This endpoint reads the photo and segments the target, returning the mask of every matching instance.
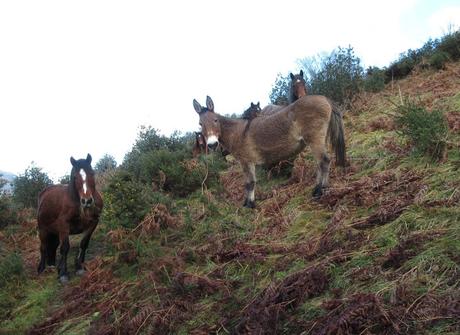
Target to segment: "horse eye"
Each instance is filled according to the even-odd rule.
[[[203,123],[199,122],[199,125],[202,126],[202,124]]]
[[[216,119],[213,121],[216,123],[219,121]]]

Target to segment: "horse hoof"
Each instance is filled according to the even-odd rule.
[[[60,276],[59,281],[63,284],[67,284],[69,280],[68,276],[64,275],[62,276]]]
[[[80,269],[76,271],[76,275],[81,276],[85,274],[83,273],[87,272],[83,269]]]
[[[253,201],[246,200],[243,206],[244,207],[254,209],[255,207],[255,202]]]
[[[317,185],[314,189],[312,194],[313,198],[317,200],[318,199],[322,196],[323,193],[322,188],[321,186]]]

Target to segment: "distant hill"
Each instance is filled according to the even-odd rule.
[[[0,178],[6,179],[9,182],[0,190],[4,190],[10,192],[12,189],[11,183],[13,182],[14,178],[18,177],[15,174],[1,170],[0,171]]]

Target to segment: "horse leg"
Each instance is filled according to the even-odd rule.
[[[44,271],[44,270],[46,266],[45,260],[46,262],[47,247],[46,249],[47,243],[47,233],[44,232],[40,230],[39,232],[40,246],[40,259],[37,271],[38,271],[39,274]]]
[[[64,233],[59,233],[60,247],[60,260],[58,266],[58,272],[59,280],[64,284],[68,282],[67,261],[67,257],[70,247],[69,238],[69,234],[66,232],[62,232]]]
[[[327,187],[328,183],[330,160],[329,156],[328,156],[325,143],[321,144],[315,145],[311,147],[313,154],[318,164],[316,185],[313,191],[313,197],[317,199],[321,197],[323,193],[323,188]]]
[[[47,265],[50,266],[55,266],[56,264],[56,254],[57,248],[59,245],[59,239],[57,235],[55,234],[50,234],[48,235],[47,248]]]
[[[78,255],[75,262],[75,266],[77,275],[82,275],[84,272],[84,268],[83,270],[82,264],[85,260],[85,257],[86,251],[88,247],[91,236],[94,231],[97,224],[97,222],[96,222],[93,227],[92,227],[86,231],[85,232],[80,244],[79,254]]]
[[[245,184],[245,201],[243,206],[249,208],[255,208],[255,185],[256,181],[255,168],[255,164],[251,163],[247,163],[249,164],[243,164],[243,171],[245,174],[246,179]]]

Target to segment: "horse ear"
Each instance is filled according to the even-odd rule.
[[[291,72],[290,75],[291,80],[294,80],[295,77],[294,76]]]
[[[199,115],[201,112],[202,107],[201,106],[196,99],[193,100],[193,105],[195,110]]]
[[[86,162],[89,164],[91,164],[92,158],[90,154],[88,153],[86,158]]]
[[[208,109],[208,110],[213,111],[214,111],[214,104],[212,100],[209,96],[207,96],[206,101],[206,105]]]
[[[251,107],[255,107],[256,106],[252,101],[251,103]]]
[[[261,108],[260,107],[260,102],[258,102],[257,105],[257,107]]]
[[[300,70],[300,76],[304,77],[303,76],[303,70]]]
[[[75,159],[74,160],[73,156],[70,157],[70,161],[72,165],[72,166],[76,167],[76,163],[77,163]]]

